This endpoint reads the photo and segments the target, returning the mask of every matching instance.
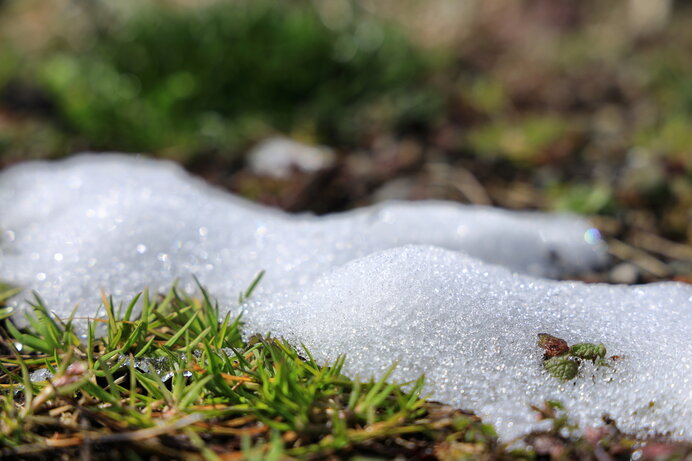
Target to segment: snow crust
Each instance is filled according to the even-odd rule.
[[[692,436],[692,343],[689,336],[692,323],[692,287],[678,283],[662,283],[645,286],[630,286],[551,281],[513,273],[459,253],[430,246],[407,246],[378,252],[353,261],[322,276],[308,288],[254,301],[246,308],[250,331],[279,333],[295,344],[304,344],[319,361],[334,361],[339,354],[347,354],[345,373],[364,378],[381,375],[396,360],[399,364],[392,377],[401,382],[413,380],[425,372],[428,392],[432,392],[432,398],[474,411],[494,426],[506,441],[546,425],[538,422],[529,405],[541,406],[545,400],[562,401],[571,417],[583,427],[602,425],[603,414],[615,419],[620,429],[639,434],[656,433],[684,439]],[[605,343],[609,356],[620,355],[620,360],[606,359],[611,368],[584,362],[576,379],[564,382],[549,375],[542,366],[543,351],[536,346],[538,333],[550,333],[572,344],[584,342]]]
[[[195,180],[171,163],[113,154],[81,156],[55,163],[37,162],[17,166],[0,173],[0,279],[38,291],[53,311],[64,317],[78,304],[77,316],[95,316],[102,288],[122,302],[147,286],[151,291],[166,290],[176,278],[184,289],[193,291],[192,273],[224,307],[238,310],[237,297],[261,269],[267,274],[245,309],[246,333],[268,333],[307,345],[318,359],[331,362],[339,354],[347,354],[347,373],[365,378],[379,375],[396,360],[400,363],[393,378],[406,381],[425,372],[434,398],[480,412],[507,440],[538,425],[528,405],[548,399],[563,401],[581,425],[598,425],[604,412],[616,419],[622,430],[665,433],[677,438],[692,437],[692,346],[688,335],[692,317],[692,288],[682,284],[657,284],[644,287],[610,286],[551,281],[526,275],[555,276],[587,269],[602,262],[605,252],[596,231],[578,217],[513,212],[441,202],[389,202],[349,212],[321,217],[287,214],[255,205]],[[624,356],[609,368],[584,363],[577,379],[564,383],[546,374],[541,363],[542,352],[536,345],[537,333],[549,333],[573,342],[603,342],[610,353]],[[23,297],[14,301],[21,309]]]
[[[0,173],[0,228],[4,231],[0,245],[0,279],[40,292],[46,303],[60,315],[66,315],[79,303],[78,315],[94,315],[94,306],[100,302],[100,288],[112,294],[116,300],[126,300],[143,289],[166,290],[178,278],[186,291],[194,291],[193,274],[224,304],[232,303],[261,270],[267,270],[258,293],[270,293],[307,284],[327,270],[376,251],[406,244],[430,244],[464,252],[484,260],[529,273],[552,276],[583,270],[601,262],[604,253],[598,239],[586,241],[595,235],[587,222],[575,217],[513,212],[441,202],[387,202],[376,206],[328,216],[291,215],[251,203],[211,187],[191,177],[173,163],[122,155],[82,155],[62,162],[36,162],[20,165]]]

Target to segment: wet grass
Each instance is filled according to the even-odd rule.
[[[388,374],[369,382],[354,381],[341,374],[345,356],[328,365],[315,363],[308,351],[272,337],[245,337],[242,333],[242,319],[220,314],[219,308],[203,290],[199,298],[187,297],[174,288],[160,297],[142,293],[125,306],[115,306],[103,295],[104,318],[90,323],[87,329],[76,329],[77,319],[57,319],[36,295],[27,328],[19,329],[7,319],[0,333],[0,458],[23,459],[235,459],[458,459],[595,459],[604,453],[614,459],[628,459],[633,454],[641,459],[683,459],[692,452],[690,445],[631,439],[618,431],[613,422],[577,438],[559,402],[548,402],[536,409],[539,417],[553,420],[553,429],[528,435],[521,450],[499,442],[492,427],[471,413],[430,401],[421,394],[425,378],[403,385],[387,383]],[[5,287],[1,299],[14,293]],[[252,286],[242,297],[250,297]]]
[[[90,459],[151,459],[157,457],[180,459],[279,459],[289,457],[316,458],[362,454],[418,456],[453,442],[458,449],[491,456],[500,448],[492,429],[474,415],[425,400],[421,394],[423,377],[404,387],[387,383],[388,374],[375,381],[357,383],[340,374],[345,357],[326,367],[314,362],[308,350],[297,349],[279,339],[255,337],[243,340],[240,318],[219,317],[219,308],[206,295],[199,299],[188,298],[174,289],[164,296],[152,297],[145,292],[119,311],[104,298],[107,319],[92,323],[80,336],[74,330],[74,319],[59,320],[52,316],[37,296],[33,305],[33,314],[27,317],[30,327],[22,332],[8,321],[2,333],[3,354],[0,360],[0,440],[2,457],[41,458],[86,456]],[[134,307],[140,302],[142,313],[134,320]]]

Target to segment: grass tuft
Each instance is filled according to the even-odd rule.
[[[162,297],[143,292],[126,305],[117,307],[104,295],[105,320],[90,323],[84,341],[74,331],[72,319],[60,320],[51,314],[39,296],[35,296],[32,313],[26,316],[30,327],[21,331],[7,319],[0,339],[7,352],[0,359],[0,457],[28,458],[88,456],[92,459],[150,459],[155,457],[177,459],[275,459],[367,455],[390,457],[395,455],[418,456],[437,443],[454,441],[476,445],[489,456],[499,447],[493,432],[474,415],[423,400],[423,377],[403,387],[386,382],[394,367],[380,379],[357,383],[342,375],[344,356],[327,366],[318,365],[304,347],[300,351],[282,340],[269,337],[254,337],[243,341],[240,318],[219,317],[219,307],[202,288],[200,299],[187,297],[174,287]],[[242,297],[247,298],[260,280],[261,273]],[[143,310],[136,320],[133,315],[138,302]],[[97,328],[106,327],[102,335],[96,336]]]

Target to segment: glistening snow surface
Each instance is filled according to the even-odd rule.
[[[193,273],[224,306],[234,306],[238,295],[262,268],[268,271],[244,317],[249,332],[269,333],[306,344],[321,360],[333,360],[337,354],[347,354],[347,373],[364,377],[378,375],[397,359],[396,380],[412,379],[425,372],[434,397],[478,412],[497,427],[504,439],[527,431],[537,423],[528,406],[548,399],[565,401],[571,416],[583,425],[596,425],[605,412],[627,431],[667,433],[680,438],[690,438],[692,430],[690,322],[692,318],[692,288],[682,284],[660,284],[643,287],[610,286],[548,281],[511,272],[488,262],[547,277],[585,269],[602,261],[602,249],[587,223],[575,217],[517,213],[438,202],[412,203],[395,202],[326,217],[293,216],[254,205],[203,184],[170,163],[116,155],[78,157],[59,163],[31,163],[12,168],[0,174],[0,279],[39,291],[52,310],[65,317],[78,302],[78,315],[94,316],[101,287],[123,301],[146,286],[165,291],[177,277],[189,289]],[[584,364],[577,379],[563,383],[544,372],[535,335],[544,331],[574,342],[604,342],[610,353],[624,356],[611,369]]]
[[[352,376],[379,376],[396,360],[399,364],[392,378],[402,381],[412,380],[424,373],[433,398],[474,411],[494,426],[506,441],[540,426],[529,407],[551,399],[563,402],[572,418],[582,427],[600,425],[605,414],[615,419],[621,430],[640,433],[663,433],[680,438],[692,437],[692,346],[689,335],[692,322],[692,287],[683,284],[663,283],[637,287],[558,282],[523,276],[452,251],[426,246],[407,246],[379,252],[351,262],[324,275],[307,288],[252,302],[246,309],[250,330],[260,332],[277,331],[295,344],[304,344],[319,361],[334,361],[339,354],[347,354],[345,372]],[[545,332],[561,337],[571,344],[583,342],[604,342],[609,354],[623,357],[618,361],[608,360],[613,368],[595,366],[585,361],[577,378],[564,383],[547,374],[542,365],[543,351],[536,346],[537,334]]]
[[[4,231],[0,245],[0,279],[38,291],[49,306],[61,315],[68,315],[74,305],[79,303],[78,315],[93,315],[101,288],[114,295],[115,300],[126,300],[144,288],[166,290],[177,278],[188,291],[194,290],[192,273],[224,304],[237,300],[239,292],[245,289],[260,270],[267,270],[258,292],[269,293],[306,284],[326,270],[375,251],[412,243],[437,245],[467,253],[484,260],[533,274],[552,275],[582,270],[598,263],[604,255],[597,239],[589,242],[589,224],[576,217],[513,212],[441,202],[412,203],[394,202],[319,218],[307,215],[290,215],[251,203],[215,189],[191,177],[173,163],[113,154],[79,156],[63,162],[23,164],[0,173],[0,228]]]

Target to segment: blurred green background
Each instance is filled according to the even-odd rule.
[[[692,6],[683,1],[620,0],[611,2],[564,0],[437,0],[193,1],[0,0],[0,167],[25,159],[58,157],[85,150],[140,152],[177,160],[194,172],[245,196],[291,210],[335,211],[386,198],[439,198],[516,208],[569,210],[600,217],[599,225],[610,236],[675,269],[650,266],[644,273],[668,277],[688,270],[692,225]],[[278,135],[334,148],[338,160],[323,172],[297,172],[290,178],[268,178],[249,170],[245,155],[259,140]]]
[[[376,17],[355,2],[305,2],[257,1],[209,2],[196,6],[196,2],[123,2],[114,7],[115,2],[77,1],[47,5],[43,2],[3,2],[2,18],[3,44],[0,82],[3,86],[3,108],[11,117],[31,115],[41,127],[11,127],[3,131],[3,157],[26,156],[27,152],[17,152],[29,131],[38,130],[46,143],[29,149],[39,156],[58,155],[80,149],[143,151],[185,159],[206,152],[223,157],[237,155],[247,144],[272,132],[301,132],[322,142],[356,145],[365,132],[373,129],[390,130],[412,124],[424,124],[441,111],[442,94],[425,84],[435,59],[417,49],[398,27]]]

